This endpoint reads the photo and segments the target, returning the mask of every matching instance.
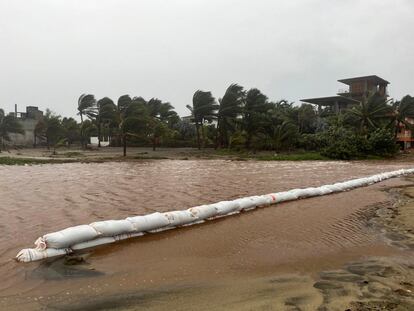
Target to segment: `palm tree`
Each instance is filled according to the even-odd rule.
[[[147,138],[150,128],[150,124],[153,119],[148,113],[145,100],[139,97],[133,98],[122,115],[122,120],[120,124],[120,129],[123,140],[123,156],[126,156],[127,148],[127,141],[128,137],[135,137],[143,139]]]
[[[116,123],[117,121],[119,131],[118,140],[117,144],[119,145],[121,139],[123,147],[126,149],[126,138],[124,134],[123,132],[122,134],[123,123],[126,117],[126,113],[132,102],[131,96],[127,95],[123,95],[119,97],[117,104],[117,117]],[[126,153],[125,149],[124,153]]]
[[[101,147],[102,125],[108,125],[112,124],[116,120],[117,108],[114,103],[110,98],[106,97],[105,97],[97,101],[97,109],[96,118],[95,118],[98,131],[98,147]]]
[[[200,138],[200,128],[201,126],[203,146],[204,148],[205,144],[205,139],[204,126],[203,126],[205,122],[211,123],[216,117],[218,106],[211,92],[197,90],[193,96],[193,105],[191,106],[187,105],[186,107],[190,110],[196,127],[197,139],[197,143],[198,149],[201,149]]]
[[[2,148],[5,149],[5,141],[9,141],[11,140],[9,134],[12,133],[20,134],[24,134],[24,131],[21,125],[17,120],[15,116],[11,115],[6,116],[4,110],[0,108],[0,153]]]
[[[229,131],[234,131],[237,121],[241,114],[245,99],[246,94],[242,87],[237,84],[231,84],[227,89],[223,97],[224,98],[219,99],[220,106],[218,112],[218,133],[217,142],[219,146],[228,145],[229,139],[228,140]]]
[[[390,124],[395,126],[395,137],[397,136],[398,130],[402,125],[407,128],[412,129],[414,125],[408,122],[408,118],[414,118],[414,98],[409,95],[405,95],[401,100],[402,101],[397,101],[393,104],[392,108],[393,112]]]
[[[260,90],[253,88],[248,91],[246,97],[246,102],[243,108],[243,118],[242,125],[243,129],[246,133],[246,148],[250,148],[251,141],[254,135],[259,133],[262,128],[266,119],[266,113],[269,107],[266,96],[260,92]]]
[[[83,94],[79,97],[78,102],[78,114],[80,115],[81,121],[81,143],[83,147],[85,145],[84,140],[84,134],[82,129],[83,127],[83,115],[84,115],[91,119],[95,118],[96,114],[96,100],[93,94]]]
[[[45,114],[42,119],[38,121],[35,127],[36,136],[41,138],[45,140],[48,148],[49,150],[52,145],[54,149],[53,151],[54,155],[56,151],[56,147],[63,137],[63,128],[61,122],[61,116],[54,114],[51,110],[47,109]]]
[[[392,110],[391,106],[388,105],[388,101],[382,96],[377,93],[373,93],[367,100],[363,100],[359,105],[355,106],[349,110],[349,114],[351,118],[355,121],[358,126],[361,133],[366,134],[370,130],[374,130],[381,127],[382,121],[384,121],[389,117]]]
[[[174,108],[171,104],[167,102],[163,102],[157,98],[153,98],[145,103],[150,119],[149,125],[151,133],[151,138],[154,152],[156,150],[156,146],[159,144],[160,138],[164,136],[171,131],[167,125],[172,122],[178,117],[177,113],[173,110]]]
[[[264,130],[266,134],[266,139],[268,142],[268,146],[272,149],[279,151],[285,148],[293,145],[297,138],[299,134],[298,127],[294,123],[291,116],[292,108],[292,103],[288,103],[286,100],[282,100],[275,103],[269,103],[269,108],[266,114],[267,120],[264,126]]]
[[[296,126],[291,122],[286,120],[279,124],[273,124],[270,128],[270,132],[268,133],[270,137],[271,143],[271,147],[276,151],[280,151],[282,148],[291,146],[298,135],[298,130]]]

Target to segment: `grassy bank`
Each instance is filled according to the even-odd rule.
[[[306,153],[302,153],[282,154],[270,155],[260,156],[256,157],[257,160],[266,161],[307,161],[314,160],[312,161],[328,160],[332,160],[320,154],[321,153],[313,152],[308,152]]]
[[[23,165],[44,164],[59,164],[64,163],[77,162],[77,160],[73,160],[53,159],[42,159],[30,158],[10,157],[0,157],[0,165]]]
[[[298,150],[290,152],[276,153],[273,151],[263,151],[251,152],[244,150],[239,150],[221,149],[217,150],[210,148],[199,150],[195,148],[160,148],[155,151],[150,148],[137,147],[133,148],[129,148],[127,157],[122,157],[122,148],[111,147],[97,150],[88,150],[74,149],[58,150],[55,154],[48,150],[39,148],[35,149],[20,149],[0,156],[0,165],[20,165],[49,164],[69,163],[73,162],[90,163],[115,162],[127,162],[151,160],[194,160],[203,159],[207,160],[260,161],[323,161],[332,159],[322,155],[318,152],[307,152],[302,150]],[[371,156],[352,160],[389,160],[391,159],[377,156]],[[405,159],[413,158],[409,155],[401,155],[391,160]]]

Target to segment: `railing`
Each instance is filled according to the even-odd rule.
[[[347,89],[339,89],[337,93],[340,94],[349,93],[349,90]]]

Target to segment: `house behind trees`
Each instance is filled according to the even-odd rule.
[[[337,80],[349,87],[346,89],[340,89],[336,95],[327,97],[322,97],[302,99],[300,100],[303,102],[314,104],[318,106],[319,114],[324,108],[336,114],[340,113],[365,100],[372,94],[377,93],[386,99],[388,96],[387,87],[389,82],[375,75],[369,75],[371,76],[366,76],[343,79]]]
[[[336,114],[339,114],[349,109],[367,99],[371,95],[376,93],[386,99],[389,97],[387,88],[390,83],[386,80],[375,75],[366,76],[356,77],[337,80],[340,82],[348,86],[348,88],[339,90],[337,94],[333,96],[301,99],[302,102],[313,104],[318,107],[318,113],[320,114],[324,111]],[[399,126],[396,140],[401,145],[403,149],[411,148],[414,144],[413,132],[402,124]],[[414,124],[414,119],[407,118],[407,122]]]
[[[12,133],[8,134],[11,140],[10,143],[16,146],[21,146],[32,147],[35,142],[35,129],[36,125],[43,117],[43,112],[34,106],[26,106],[26,112],[17,112],[17,105],[15,105],[15,111],[9,114],[12,115],[16,118],[21,125],[23,130],[24,130],[24,134]]]

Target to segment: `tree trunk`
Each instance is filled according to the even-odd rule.
[[[126,156],[127,144],[127,135],[125,134],[124,133],[122,137],[123,143],[123,154],[124,158]]]
[[[397,121],[397,125],[394,132],[394,139],[397,140],[398,133],[400,125],[400,123],[401,122]]]
[[[86,144],[84,142],[83,126],[83,114],[84,113],[80,112],[81,124],[80,130],[81,140],[81,147],[82,149],[86,149]]]
[[[199,126],[198,122],[196,122],[196,126],[197,140],[197,146],[199,150],[201,149],[200,144],[200,139]]]
[[[101,124],[99,121],[98,126],[98,147],[101,147]]]
[[[250,149],[252,135],[249,133],[248,132],[245,145],[246,147],[246,149]]]
[[[215,150],[217,150],[219,146],[219,142],[220,130],[220,118],[218,118],[217,123],[216,133],[215,144]]]
[[[205,146],[205,134],[204,125],[202,122],[201,126],[202,140],[202,147],[204,150]]]

